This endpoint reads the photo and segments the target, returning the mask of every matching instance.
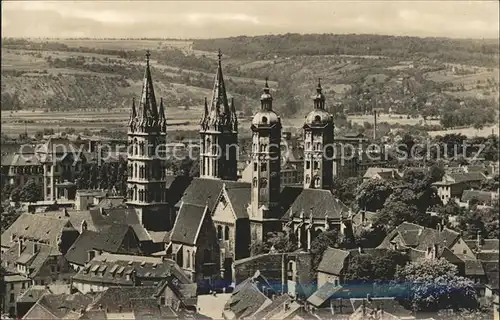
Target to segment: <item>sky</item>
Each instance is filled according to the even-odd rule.
[[[388,0],[384,1],[369,0],[361,1],[198,1],[148,1],[144,0],[128,1],[70,1],[66,0],[52,1],[3,1],[2,2],[2,37],[111,37],[213,38],[246,35],[250,36],[258,35],[288,33],[344,33],[401,35],[427,37],[478,38],[499,38],[499,5],[497,1],[471,1],[459,0],[439,1],[435,0],[423,1]]]

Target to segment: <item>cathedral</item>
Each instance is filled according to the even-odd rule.
[[[273,107],[273,96],[266,77],[260,100],[260,105],[250,124],[252,135],[251,161],[252,175],[251,182],[238,181],[237,169],[238,157],[238,120],[234,99],[228,97],[223,75],[222,55],[219,51],[212,95],[211,99],[205,101],[200,123],[200,177],[191,178],[167,176],[166,163],[155,151],[156,147],[166,142],[166,123],[165,108],[162,101],[157,105],[150,68],[149,53],[146,54],[146,67],[141,98],[137,106],[133,100],[128,133],[128,205],[139,211],[144,227],[148,230],[165,230],[170,236],[165,238],[165,254],[174,260],[196,280],[232,279],[232,266],[234,261],[250,257],[252,244],[264,242],[270,233],[286,230],[294,235],[301,250],[309,250],[311,243],[318,234],[327,230],[336,229],[342,234],[347,234],[351,231],[350,209],[332,195],[334,122],[333,117],[325,108],[325,99],[319,79],[312,102],[312,109],[306,117],[303,128],[304,140],[304,174],[302,187],[281,186],[280,175],[282,160],[282,120]]]

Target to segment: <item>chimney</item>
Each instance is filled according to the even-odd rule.
[[[34,242],[33,245],[33,254],[38,253],[39,249],[38,243]]]
[[[20,239],[18,241],[18,256],[21,256],[23,249],[23,241],[24,240]]]

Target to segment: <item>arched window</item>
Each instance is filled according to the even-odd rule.
[[[189,250],[187,250],[186,259],[187,259],[186,266],[187,268],[191,268],[191,255]]]
[[[253,178],[253,187],[257,187],[258,181],[258,179],[257,178]]]
[[[192,268],[195,269],[196,269],[196,266],[195,268],[196,264],[195,260],[196,254],[194,250],[192,253]]]
[[[305,180],[306,184],[309,184],[310,182],[310,176],[308,175],[306,175],[306,179]]]
[[[229,226],[225,226],[224,234],[224,238],[226,241],[229,240],[229,236],[230,230]]]
[[[321,121],[321,117],[318,115],[316,115],[314,119],[315,122],[320,122]]]
[[[265,124],[266,124],[268,120],[267,117],[263,116],[265,117],[262,117],[262,123]]]
[[[217,238],[220,240],[224,239],[223,238],[223,233],[222,235],[223,229],[222,231],[222,226],[218,225],[220,226],[217,226]]]

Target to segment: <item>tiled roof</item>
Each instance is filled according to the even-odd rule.
[[[134,287],[110,287],[105,291],[100,294],[92,304],[89,309],[94,310],[98,309],[101,307],[108,312],[118,312],[119,308],[121,307],[122,312],[129,312],[133,310],[131,301],[132,299],[149,298],[153,297],[157,290],[157,286],[138,286]]]
[[[42,267],[47,260],[51,257],[61,255],[57,249],[51,246],[37,243],[37,251],[34,250],[34,242],[28,241],[23,244],[21,255],[19,255],[19,248],[18,244],[14,244],[6,251],[2,255],[2,264],[8,271],[17,272],[17,263],[24,264],[27,268],[29,277],[33,277],[39,275],[39,271],[43,271]]]
[[[140,221],[138,213],[132,208],[115,208],[113,209],[91,209],[90,213],[93,222],[97,229],[101,231],[105,231],[110,225],[117,224],[123,224],[131,226],[134,230],[137,236],[140,241],[151,241],[150,236]]]
[[[477,190],[465,190],[462,195],[461,202],[466,202],[474,199],[479,201],[481,203],[491,203],[494,192],[483,191]]]
[[[15,154],[11,154],[3,156],[2,155],[1,165],[4,166],[40,166],[42,165],[38,157],[33,153],[25,153],[21,154],[17,153]]]
[[[307,302],[318,308],[322,306],[326,301],[332,298],[348,298],[349,294],[348,290],[341,286],[339,286],[329,282],[327,282],[320,287],[316,292],[307,299]],[[347,308],[347,312],[349,309],[349,305],[345,305]]]
[[[200,206],[187,203],[183,203],[181,206],[171,233],[170,238],[172,242],[180,243],[185,244],[192,245],[196,244],[198,234],[198,230],[200,229],[206,215],[207,209],[205,206]]]
[[[481,181],[486,179],[486,177],[483,173],[479,172],[471,172],[467,173],[463,172],[459,173],[457,172],[453,172],[451,173],[447,173],[444,178],[447,180],[450,180],[456,183],[475,181]]]
[[[251,202],[251,190],[250,186],[247,187],[227,187],[226,192],[235,214],[238,219],[244,218],[248,218],[247,209]]]
[[[499,261],[497,260],[498,261],[494,261],[482,262],[483,270],[484,268],[487,279],[487,284],[491,286],[494,289],[498,290],[499,288]]]
[[[349,255],[350,252],[334,248],[327,248],[324,253],[321,261],[317,269],[318,272],[322,272],[335,275],[339,275],[342,273],[345,263],[345,261]]]
[[[398,175],[396,169],[390,168],[368,167],[363,177],[364,178],[373,178],[377,175],[379,175],[382,177],[386,177],[385,175],[383,174],[390,174],[386,176],[389,178],[392,177],[392,173],[394,172],[394,175]]]
[[[402,239],[406,246],[411,247],[420,251],[425,251],[430,246],[436,244],[443,245],[449,248],[460,238],[460,234],[452,230],[445,228],[440,232],[438,230],[424,227],[415,224],[404,222],[387,235],[378,248],[382,248],[391,249],[391,241],[398,236]]]
[[[37,303],[42,306],[53,314],[60,319],[64,318],[70,313],[74,310],[78,312],[82,309],[84,309],[92,302],[93,298],[92,296],[78,293],[74,294],[49,294],[43,295]]]
[[[281,295],[273,299],[272,302],[268,305],[253,315],[254,319],[272,319],[279,311],[283,310],[285,302],[290,304],[291,300],[290,296],[286,295]]]
[[[497,252],[480,252],[478,253],[477,254],[477,259],[481,260],[482,261],[498,261],[499,259],[499,253]]]
[[[232,295],[226,303],[224,309],[232,311],[236,316],[238,318],[242,318],[250,316],[256,313],[259,309],[264,308],[268,305],[271,304],[271,300],[264,295],[256,286],[252,281],[248,281],[238,288],[239,290],[232,294]]]
[[[302,190],[285,214],[283,218],[299,217],[302,212],[306,219],[310,217],[311,209],[314,219],[325,219],[325,215],[330,219],[340,219],[342,215],[347,215],[350,209],[344,204],[329,191],[328,190],[314,189],[302,189]]]
[[[211,179],[201,178],[194,178],[185,191],[181,199],[182,202],[195,205],[202,206],[208,205],[209,210],[212,212],[216,204],[216,201],[221,191],[224,184],[229,188],[238,187],[243,187],[248,188],[251,184],[244,182],[238,182],[232,181]]]
[[[19,303],[36,303],[43,295],[47,294],[52,293],[48,287],[35,285],[30,287],[20,295],[16,301]]]
[[[487,251],[494,251],[498,252],[499,250],[499,239],[482,239],[480,244],[480,248],[482,252]],[[466,244],[468,245],[471,250],[477,250],[477,240],[465,240]]]
[[[70,222],[69,218],[58,217],[58,218],[35,214],[23,213],[16,220],[6,231],[2,233],[1,239],[2,247],[9,247],[14,243],[11,237],[20,238],[28,240],[36,240],[57,247],[57,239],[62,233],[63,229],[67,228],[75,230]]]
[[[117,224],[113,224],[103,232],[83,231],[65,255],[66,259],[71,263],[79,265],[83,265],[87,263],[88,253],[89,250],[98,250],[111,253],[118,253],[119,250],[128,232],[135,236],[133,229],[127,225]]]
[[[178,279],[182,283],[191,283],[178,265],[172,260],[153,257],[126,255],[104,253],[101,255],[97,256],[91,261],[74,276],[73,280],[88,282],[99,282],[120,285],[133,285],[133,280],[131,276],[128,280],[126,276],[135,272],[136,277],[143,279],[164,279],[172,275]]]

